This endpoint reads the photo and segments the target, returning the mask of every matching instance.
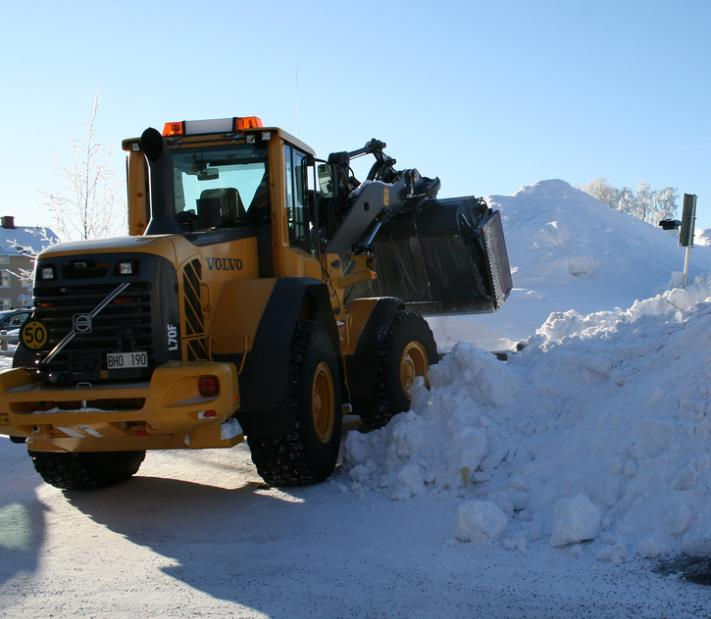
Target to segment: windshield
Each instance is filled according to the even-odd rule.
[[[183,228],[193,230],[221,227],[252,225],[269,222],[269,190],[267,174],[267,151],[265,147],[247,144],[236,144],[206,149],[177,149],[172,152],[175,197],[176,219]]]

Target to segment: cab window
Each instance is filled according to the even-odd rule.
[[[307,240],[309,229],[306,213],[306,185],[307,159],[305,154],[290,145],[285,144],[284,148],[285,182],[285,203],[287,212],[290,245],[305,248],[307,244]]]
[[[187,230],[200,230],[216,227],[241,227],[269,222],[269,194],[266,147],[247,144],[237,144],[207,149],[203,148],[195,149],[186,148],[173,151],[174,185],[177,222]]]

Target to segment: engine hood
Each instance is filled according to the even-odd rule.
[[[176,255],[176,243],[186,243],[184,238],[174,235],[158,235],[154,236],[118,237],[103,239],[98,239],[61,243],[51,246],[40,253],[38,257],[39,260],[48,260],[60,257],[75,255],[127,253],[144,253],[161,256],[170,260],[174,259]]]

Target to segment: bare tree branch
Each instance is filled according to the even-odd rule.
[[[53,157],[54,171],[64,181],[65,188],[62,192],[45,194],[45,204],[49,209],[55,222],[53,228],[62,239],[76,239],[103,238],[125,233],[126,209],[116,209],[116,198],[120,182],[110,168],[110,153],[98,139],[96,124],[100,108],[100,96],[97,88],[83,139],[71,142],[76,157],[71,165],[63,165],[57,157]]]

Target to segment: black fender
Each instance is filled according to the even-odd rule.
[[[368,403],[375,403],[379,400],[378,387],[378,378],[379,356],[392,321],[397,312],[405,307],[404,302],[396,297],[384,297],[379,299],[372,311],[361,334],[354,353],[345,357],[345,361],[349,392],[354,407]]]
[[[291,340],[298,320],[314,320],[324,325],[333,343],[335,352],[339,353],[339,340],[338,331],[331,305],[327,286],[319,280],[308,278],[280,278],[276,283],[256,331],[254,343],[244,362],[244,368],[239,377],[240,407],[235,416],[247,435],[280,436],[287,432],[293,418],[293,409],[286,400],[289,377]],[[233,361],[239,369],[243,355],[215,355],[216,360]]]

